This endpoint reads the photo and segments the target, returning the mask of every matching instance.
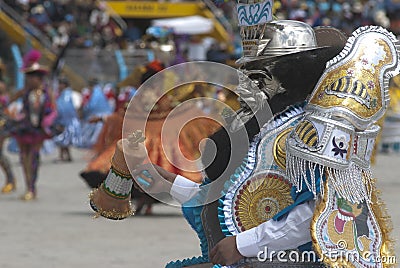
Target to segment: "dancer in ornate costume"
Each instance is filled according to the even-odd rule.
[[[122,129],[125,112],[130,100],[129,94],[124,100],[119,102],[118,109],[110,115],[106,116],[94,116],[89,119],[89,123],[94,124],[101,122],[103,126],[94,145],[93,144],[92,152],[94,156],[80,175],[91,188],[97,188],[106,178],[111,165],[110,161],[114,153],[117,142],[122,138]],[[136,68],[130,76],[135,77],[137,81],[132,81],[130,78],[122,83],[126,85],[132,83],[137,87],[150,77],[165,67],[158,61],[154,61],[145,66],[140,67],[142,68]]]
[[[96,143],[104,123],[100,121],[94,122],[89,121],[94,118],[110,115],[112,112],[112,108],[111,108],[105,95],[104,94],[102,89],[98,82],[98,80],[93,78],[89,82],[89,86],[87,94],[83,94],[84,96],[81,113],[82,121],[82,134],[80,140],[76,146],[80,148],[91,148]]]
[[[148,152],[150,160],[165,169],[178,174],[184,174],[192,180],[200,181],[200,173],[189,172],[180,169],[176,167],[169,162],[161,144],[161,131],[166,118],[172,109],[181,101],[190,97],[193,90],[183,87],[178,89],[171,94],[159,100],[154,107],[146,107],[151,109],[146,124],[147,135],[145,144]],[[90,187],[96,188],[104,181],[111,166],[110,160],[114,153],[116,144],[122,137],[122,126],[128,102],[124,107],[122,107],[110,117],[106,117],[104,127],[94,148],[96,156],[80,174]],[[219,126],[214,122],[205,118],[201,118],[190,123],[182,129],[180,137],[180,149],[195,159],[198,154],[198,145],[201,140],[215,131]],[[153,75],[160,71],[165,67],[158,61],[154,61],[136,70],[135,76],[139,77],[140,84],[142,84]],[[152,205],[155,201],[153,198],[140,192],[135,192],[134,197],[137,201],[136,212],[138,215],[144,207],[147,216],[152,213]],[[143,122],[147,119],[137,116],[144,113],[141,111],[129,118],[129,122],[133,124],[140,124],[136,122]],[[152,103],[152,98],[156,95],[151,89],[146,89],[145,98],[142,103]],[[186,115],[182,114],[176,114],[170,117],[172,123],[178,125]],[[176,155],[177,148],[173,146],[168,147],[170,155]],[[190,113],[197,114],[203,114],[199,109],[193,109]],[[173,141],[166,142],[172,144]],[[138,107],[139,110],[144,107]]]
[[[389,103],[389,79],[399,74],[400,70],[399,62],[400,44],[394,35],[379,27],[372,26],[360,28],[353,33],[342,52],[328,63],[325,71],[314,90],[309,102],[305,108],[305,116],[292,132],[287,140],[287,148],[286,171],[289,179],[299,191],[306,191],[319,201],[316,207],[311,224],[311,233],[314,248],[328,265],[358,267],[387,267],[395,265],[392,244],[389,235],[390,217],[386,214],[382,203],[377,195],[376,187],[370,169],[370,161],[376,137],[380,129],[377,124],[386,111]],[[340,255],[336,260],[329,258],[329,254],[336,249]]]
[[[23,106],[22,114],[23,118],[18,123],[18,128],[12,134],[17,140],[20,151],[20,160],[22,164],[27,189],[25,194],[21,198],[26,201],[34,200],[37,194],[36,187],[39,165],[39,157],[40,149],[44,140],[50,138],[54,135],[53,123],[57,115],[56,107],[45,83],[45,77],[48,72],[47,68],[39,63],[41,56],[40,52],[33,50],[24,56],[24,65],[23,70],[25,74],[26,83],[25,88],[21,91],[22,96]]]
[[[70,153],[69,147],[77,144],[81,134],[80,124],[77,113],[76,109],[73,102],[73,91],[70,87],[68,79],[65,77],[61,77],[58,79],[59,83],[59,95],[56,101],[58,114],[56,121],[63,129],[62,133],[54,137],[53,139],[56,144],[59,148],[59,161],[65,161],[69,162],[73,160]]]
[[[242,73],[238,90],[242,106],[226,129],[222,129],[210,137],[215,142],[217,153],[213,162],[205,168],[206,176],[201,186],[181,176],[173,174],[153,165],[138,166],[139,162],[126,158],[124,162],[114,165],[134,167],[133,174],[137,182],[150,192],[168,192],[183,205],[184,215],[201,240],[202,256],[170,263],[166,267],[323,267],[327,265],[335,267],[388,267],[392,263],[380,263],[375,260],[391,257],[388,221],[376,192],[370,173],[370,158],[378,128],[375,124],[385,111],[389,97],[387,90],[389,78],[398,74],[398,44],[395,37],[382,28],[372,26],[358,29],[347,42],[345,36],[331,28],[312,29],[304,23],[292,21],[269,21],[272,1],[253,1],[249,4],[238,3],[238,12],[245,56],[240,60]],[[281,263],[271,256],[279,251],[308,253],[309,258],[297,262],[287,258]],[[223,193],[218,201],[202,206],[214,191]],[[106,185],[113,185],[122,180],[110,173]],[[275,116],[271,119],[260,117],[268,111],[267,102]],[[249,148],[235,146],[245,139],[252,141]],[[203,162],[207,164],[210,149],[210,145],[205,148]],[[211,182],[217,180],[225,181],[221,188]],[[135,155],[127,145],[125,155]],[[164,180],[173,184],[165,187]],[[248,76],[252,81],[248,82],[243,75]],[[92,198],[92,205],[99,199]]]

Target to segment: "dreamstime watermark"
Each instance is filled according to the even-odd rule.
[[[368,251],[364,253],[364,259],[366,259],[370,260],[370,262],[374,263],[391,264],[395,264],[397,263],[397,259],[396,256],[375,256],[377,255],[371,252]]]
[[[320,263],[328,261],[332,263],[339,262],[337,261],[344,262],[343,261],[352,263],[357,262],[363,261],[370,264],[377,263],[388,264],[393,264],[397,263],[396,256],[378,256],[374,253],[369,251],[362,252],[361,256],[358,252],[345,250],[347,243],[344,241],[338,241],[338,248],[328,251],[323,252],[320,256],[314,251],[283,250],[278,251],[270,250],[266,247],[262,251],[258,251],[257,258],[259,262],[272,262],[276,261],[281,263],[285,263],[289,262],[294,263],[301,263],[316,262]]]

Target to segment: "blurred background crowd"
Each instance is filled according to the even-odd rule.
[[[65,46],[71,38],[74,40],[74,46],[79,47],[84,47],[97,46],[104,47],[110,45],[117,45],[121,41],[122,33],[115,21],[111,19],[109,15],[105,10],[104,4],[93,1],[67,0],[50,1],[34,0],[20,0],[16,1],[10,0],[6,0],[5,2],[22,16],[24,20],[45,34],[52,41],[52,46],[56,49]],[[29,25],[27,29],[29,32]]]
[[[89,47],[94,46],[116,48],[114,47],[124,48],[128,43],[140,40],[150,23],[133,19],[118,20],[118,14],[110,13],[106,2],[89,0],[56,0],[52,1],[46,0],[4,0],[4,2],[20,14],[24,20],[45,34],[51,41],[54,48],[64,47],[70,39],[74,40],[72,46],[81,47]],[[349,34],[359,26],[372,24],[382,26],[389,29],[396,34],[400,34],[400,1],[380,0],[352,0],[348,1],[340,0],[284,0],[275,2],[275,16],[280,19],[290,19],[303,21],[313,26],[332,26],[340,29]],[[222,4],[216,5],[234,27],[236,26],[236,15],[234,11],[234,1],[226,1]],[[185,2],[183,1],[157,1],[161,2]],[[26,26],[27,30],[32,30],[32,27]],[[125,25],[122,30],[120,24]]]

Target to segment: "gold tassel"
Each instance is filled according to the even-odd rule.
[[[383,263],[383,267],[387,268],[396,266],[396,260],[394,248],[394,241],[391,237],[391,233],[393,229],[392,221],[387,209],[386,205],[381,198],[381,192],[377,189],[376,184],[376,178],[371,182],[372,192],[372,202],[371,207],[373,212],[380,227],[382,235],[381,257],[384,260],[390,260],[387,262]],[[391,260],[394,263],[390,263]]]

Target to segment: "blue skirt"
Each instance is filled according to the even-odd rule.
[[[91,149],[96,142],[97,142],[99,135],[102,130],[103,124],[103,122],[92,123],[84,122],[83,124],[82,122],[81,134],[76,144],[74,144],[76,147],[84,149]]]
[[[80,142],[82,135],[81,123],[80,122],[77,118],[73,118],[69,124],[65,126],[64,131],[60,134],[54,137],[53,136],[53,140],[57,146],[65,147],[72,146],[77,146]]]

